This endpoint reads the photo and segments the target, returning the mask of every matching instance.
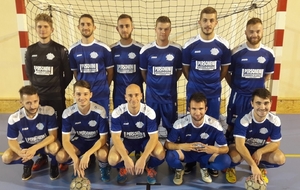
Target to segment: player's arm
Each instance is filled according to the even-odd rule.
[[[25,54],[25,66],[26,74],[30,82],[32,81],[33,69],[32,61],[31,60],[30,49],[28,48]]]
[[[113,133],[112,131],[111,135],[114,146],[116,150],[121,156],[124,161],[131,159],[128,154],[123,142],[121,139],[121,132],[119,133]]]
[[[40,142],[32,146],[27,150],[31,152],[32,152],[33,155],[31,156],[34,156],[37,150],[38,150],[45,147],[50,144],[54,142],[55,140],[56,142],[57,136],[57,129],[52,130],[48,131],[49,133],[49,135],[44,139]]]
[[[100,135],[100,137],[96,142],[85,154],[87,154],[89,156],[96,152],[98,150],[103,146],[105,145],[107,141],[107,137],[108,135],[106,134],[104,135]]]
[[[228,73],[228,71],[229,65],[223,65],[225,66],[221,66],[220,77],[220,81],[222,81],[224,77],[226,77]]]
[[[276,142],[271,142],[267,144],[263,147],[257,150],[258,151],[259,151],[261,155],[264,154],[268,153],[273,152],[278,149],[279,149],[280,145],[280,141]]]
[[[182,69],[178,70],[177,68],[176,72],[177,80],[178,81],[182,74]]]
[[[183,65],[182,68],[183,73],[186,79],[188,80],[189,75],[190,67],[189,65]]]
[[[78,156],[77,156],[74,148],[70,140],[70,133],[63,133],[62,136],[62,142],[64,150],[66,151],[73,161],[76,160],[78,160]]]
[[[62,48],[61,51],[62,57],[63,71],[64,77],[63,75],[64,82],[63,80],[64,85],[64,89],[67,88],[67,87],[71,81],[73,77],[73,74],[70,67],[69,59],[68,54],[68,50],[66,48]]]
[[[266,74],[264,77],[265,82],[266,82],[271,79],[271,74]]]
[[[106,69],[107,75],[107,79],[109,87],[110,86],[113,79],[114,69],[115,68],[111,67]]]
[[[237,137],[235,137],[235,142],[236,148],[239,153],[242,157],[251,167],[251,168],[253,167],[257,167],[257,166],[250,153],[248,149],[246,148],[245,143],[245,138]]]
[[[18,141],[16,140],[8,139],[8,142],[9,148],[19,156],[22,158],[23,158],[23,154],[22,149],[20,146]]]
[[[176,150],[191,151],[196,151],[197,147],[197,144],[199,143],[177,143],[171,142],[167,140],[166,141],[164,145],[166,149],[171,150]]]
[[[231,80],[232,76],[231,73],[228,72],[225,77],[226,80],[229,86],[231,87]]]
[[[76,81],[77,81],[78,71],[77,70],[73,70],[73,74]]]
[[[149,140],[146,145],[143,153],[140,158],[145,159],[145,161],[154,149],[157,144],[158,142],[159,144],[158,136],[158,132],[151,134],[149,134]]]
[[[141,74],[144,81],[146,83],[147,70],[141,70]]]

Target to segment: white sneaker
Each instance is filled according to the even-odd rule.
[[[176,169],[175,174],[173,180],[174,184],[179,185],[181,185],[183,183],[183,179],[184,171],[183,169]]]
[[[208,172],[207,168],[200,168],[200,172],[202,177],[202,180],[207,183],[211,183],[212,181],[211,177]]]

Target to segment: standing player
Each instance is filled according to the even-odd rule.
[[[156,115],[156,121],[158,126],[162,119],[162,126],[166,128],[167,131],[170,131],[174,122],[175,122],[178,117],[177,114],[177,81],[180,77],[182,73],[182,63],[181,65],[182,57],[181,46],[168,40],[171,30],[171,22],[169,18],[165,16],[161,16],[156,20],[156,24],[155,31],[157,36],[155,41],[151,43],[146,45],[141,49],[140,54],[140,67],[144,81],[146,82],[146,101],[147,105],[151,107],[155,111]]]
[[[157,172],[153,169],[163,163],[165,155],[164,149],[158,138],[158,130],[155,119],[155,114],[154,110],[145,104],[140,102],[142,98],[142,93],[140,87],[135,84],[131,84],[126,89],[125,100],[126,98],[127,103],[121,105],[112,112],[112,117],[111,132],[113,144],[114,144],[110,150],[108,160],[111,166],[113,166],[119,169],[119,173],[117,179],[117,183],[125,183],[127,179],[127,173],[134,175],[138,175],[143,173],[145,168],[147,171],[147,182],[154,185],[156,181],[155,177]],[[128,156],[133,151],[142,151],[143,153],[134,165],[134,161]],[[146,159],[150,156],[148,163],[146,165]]]
[[[33,44],[28,47],[25,55],[25,59],[26,73],[29,80],[33,86],[37,89],[40,99],[40,104],[44,106],[44,105],[48,105],[54,108],[56,112],[57,117],[58,129],[57,135],[59,140],[61,140],[61,133],[62,111],[66,108],[65,99],[65,89],[73,78],[68,58],[68,50],[63,46],[57,43],[51,39],[51,35],[53,31],[53,19],[48,15],[43,13],[37,15],[35,19],[35,28],[37,33],[39,37],[39,42]],[[38,158],[32,169],[35,171],[40,169],[43,165],[47,165],[48,161],[47,156],[42,154],[40,158]],[[60,165],[61,172],[67,170],[67,166]]]
[[[216,170],[220,170],[229,167],[231,160],[227,153],[229,149],[228,148],[225,137],[223,133],[223,129],[218,120],[205,114],[207,109],[207,100],[203,93],[193,93],[189,101],[189,108],[190,114],[176,121],[171,131],[168,135],[165,145],[167,152],[166,160],[169,166],[176,169],[175,175],[173,181],[177,185],[181,185],[183,182],[183,178],[184,170],[181,162],[192,162],[196,161],[200,163],[202,180],[208,183],[213,182],[206,168],[211,168]],[[216,142],[219,147],[214,146]]]
[[[112,60],[111,49],[105,44],[95,39],[93,33],[97,27],[94,24],[94,20],[92,16],[88,14],[83,14],[79,19],[79,23],[78,28],[81,33],[82,39],[76,43],[70,48],[70,52],[69,56],[70,60],[71,68],[73,70],[75,79],[78,80],[84,80],[88,82],[91,86],[91,90],[93,93],[92,101],[104,107],[108,115],[109,113],[109,96],[110,92],[109,87],[113,78],[113,64]]]
[[[102,106],[90,101],[93,94],[91,91],[91,87],[89,83],[79,79],[74,85],[74,95],[76,103],[63,111],[63,126],[62,130],[63,134],[63,148],[56,155],[58,162],[62,163],[66,162],[70,159],[72,159],[74,166],[74,176],[84,177],[84,171],[88,166],[89,160],[91,155],[94,154],[99,161],[101,175],[101,179],[105,182],[110,181],[109,170],[107,160],[108,151],[107,138],[108,131],[107,118],[105,110]],[[73,127],[76,135],[70,140],[70,134]]]
[[[51,157],[50,178],[52,180],[57,179],[59,175],[58,165],[55,156],[60,147],[60,143],[57,139],[57,124],[55,112],[53,108],[49,106],[39,106],[39,98],[37,90],[32,86],[24,86],[19,91],[21,103],[23,107],[9,117],[8,122],[7,135],[9,148],[2,154],[2,161],[6,164],[24,164],[23,169],[22,180],[26,180],[30,179],[32,175],[33,157],[37,154],[49,155]],[[18,138],[20,132],[22,136],[22,140],[19,145]]]
[[[129,84],[136,84],[142,89],[143,80],[141,74],[141,72],[139,68],[140,62],[139,54],[140,50],[143,45],[133,40],[131,36],[133,29],[132,16],[125,14],[121,14],[118,18],[117,24],[116,28],[121,38],[119,42],[117,42],[111,46],[112,53],[114,64],[114,81],[113,96],[113,100],[114,108],[116,108],[120,105],[127,102],[124,97],[126,88]]]
[[[242,114],[240,114],[236,120],[233,135],[235,138],[235,144],[231,144],[229,154],[232,160],[231,167],[226,170],[226,178],[228,182],[233,183],[237,181],[234,167],[240,164],[242,160],[245,160],[249,165],[255,181],[259,181],[264,180],[265,184],[269,181],[267,177],[265,168],[273,168],[281,166],[285,163],[285,157],[283,153],[279,148],[282,136],[281,133],[281,122],[279,117],[271,113],[270,114],[271,102],[271,94],[266,88],[258,88],[252,94],[251,104],[253,109]],[[270,136],[271,141],[267,143],[267,141]]]
[[[188,82],[186,88],[187,101],[194,92],[203,92],[207,98],[207,104],[208,106],[207,115],[211,116],[217,119],[219,119],[221,88],[221,81],[227,73],[231,60],[231,53],[229,47],[229,43],[214,32],[214,29],[218,23],[217,18],[217,11],[211,7],[206,7],[201,11],[199,23],[200,27],[200,34],[192,38],[186,42],[183,48],[183,73]],[[195,163],[186,164],[186,173],[189,173],[195,165]],[[218,176],[218,172],[210,170],[208,171],[214,176]]]
[[[263,35],[263,28],[261,19],[257,18],[252,18],[247,22],[245,34],[247,41],[233,49],[232,54],[232,63],[229,68],[229,72],[226,77],[228,83],[231,87],[231,93],[227,109],[227,120],[228,128],[226,132],[228,143],[232,143],[233,139],[232,132],[233,132],[234,122],[237,116],[243,112],[251,109],[251,96],[253,91],[258,88],[264,88],[264,83],[270,79],[271,75],[274,71],[274,62],[275,60],[273,50],[261,44],[261,40]]]

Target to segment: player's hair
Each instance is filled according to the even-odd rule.
[[[52,29],[53,27],[53,21],[51,17],[51,16],[48,15],[44,13],[42,13],[38,14],[35,18],[35,27],[39,21],[43,21],[47,22],[50,26]]]
[[[246,26],[250,25],[254,25],[258,23],[262,24],[262,22],[260,18],[253,17],[253,19],[252,17],[249,21],[248,19]]]
[[[94,26],[94,21],[93,17],[89,14],[84,14],[80,16],[79,20],[79,24],[80,24],[80,20],[83,18],[89,18],[93,21],[92,22]]]
[[[200,21],[202,18],[203,14],[215,14],[217,19],[217,12],[215,8],[211,7],[207,7],[203,9],[200,13]]]
[[[169,17],[165,16],[161,16],[157,18],[156,23],[156,27],[159,22],[162,23],[170,23],[171,25],[171,19],[170,21]]]
[[[83,80],[79,80],[75,82],[73,86],[74,91],[75,93],[75,87],[81,87],[89,89],[91,92],[91,87],[89,83],[87,81]]]
[[[207,100],[206,96],[202,93],[199,92],[193,93],[190,98],[189,101],[189,106],[192,100],[198,103],[200,102],[204,102],[206,107],[207,105]]]
[[[36,88],[31,85],[27,85],[22,87],[21,87],[19,91],[20,97],[22,97],[24,95],[34,95],[39,93],[37,92]]]
[[[118,21],[121,19],[127,18],[130,19],[131,22],[133,22],[132,17],[130,15],[126,14],[121,14],[118,18],[117,22]]]
[[[254,100],[255,96],[257,96],[263,99],[267,99],[271,100],[271,95],[270,91],[265,88],[259,88],[255,90],[254,91],[252,94],[252,103]]]

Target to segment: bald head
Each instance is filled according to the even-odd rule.
[[[125,98],[128,104],[128,108],[131,113],[134,114],[138,111],[140,107],[140,103],[142,99],[142,94],[141,89],[138,85],[134,84],[130,84],[126,89],[126,91]]]
[[[130,84],[126,89],[126,94],[130,91],[139,91],[141,94],[141,90],[139,86],[135,84]]]

